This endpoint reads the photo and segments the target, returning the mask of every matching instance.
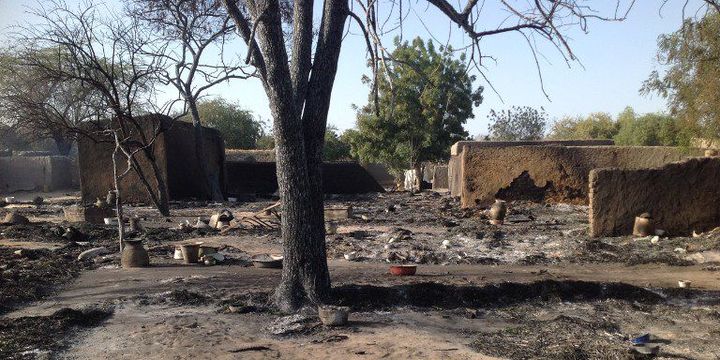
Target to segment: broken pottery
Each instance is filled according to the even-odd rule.
[[[655,227],[654,220],[649,213],[643,213],[635,218],[635,221],[633,229],[633,235],[636,236],[645,237],[655,233]]]
[[[182,250],[180,246],[177,246],[174,251],[173,255],[173,259],[178,260],[182,260],[183,258]]]
[[[350,309],[349,307],[339,306],[322,305],[318,307],[318,314],[321,321],[324,325],[329,326],[339,326],[346,325],[348,321],[348,317]]]
[[[123,268],[127,268],[146,267],[150,265],[149,256],[147,251],[144,247],[141,240],[125,240],[123,243],[123,249],[121,259],[121,264]]]
[[[490,208],[488,215],[492,224],[498,225],[503,224],[507,211],[507,205],[504,200],[496,199],[494,204]]]
[[[678,282],[678,287],[681,288],[688,288],[691,286],[692,282],[693,281],[687,280],[681,280],[679,281]]]
[[[217,252],[217,248],[207,245],[201,245],[199,248],[198,255],[201,259],[202,258],[206,255],[211,255],[216,253]]]

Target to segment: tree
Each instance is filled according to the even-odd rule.
[[[346,136],[338,134],[338,129],[332,125],[328,125],[325,133],[324,160],[327,161],[332,161],[347,160],[351,159],[351,148]]]
[[[276,148],[279,191],[282,203],[282,231],[284,254],[284,265],[281,282],[272,300],[282,311],[295,311],[307,301],[323,302],[331,289],[325,249],[323,198],[320,168],[323,158],[323,150],[328,110],[348,18],[353,20],[364,36],[373,74],[373,82],[377,83],[379,64],[391,57],[382,43],[383,36],[394,29],[404,29],[397,24],[403,21],[412,2],[393,2],[386,6],[374,0],[358,0],[351,11],[348,0],[325,0],[319,17],[313,16],[314,0],[297,0],[283,3],[292,11],[292,25],[284,27],[280,0],[222,0],[247,46],[247,59],[256,69],[265,90],[273,119]],[[484,17],[485,2],[471,0],[460,10],[446,0],[429,0],[429,6],[461,28],[470,40],[468,61],[481,70],[481,61],[486,55],[481,50],[482,39],[499,34],[518,33],[523,41],[533,47],[535,37],[549,41],[568,59],[575,59],[564,34],[565,29],[578,26],[584,31],[589,19],[623,19],[625,13],[604,18],[589,7],[585,0],[560,0],[549,2],[492,2],[502,11],[506,11],[509,17],[494,24],[477,20]],[[285,42],[285,29],[290,35]],[[397,21],[385,21],[393,16]],[[317,17],[320,25],[313,24]]]
[[[73,131],[99,142],[115,143],[112,134],[118,133],[122,152],[128,154],[134,172],[162,215],[169,216],[168,194],[167,187],[154,153],[155,140],[168,124],[161,122],[149,126],[136,116],[156,106],[153,101],[158,72],[164,69],[163,57],[145,57],[141,50],[150,40],[140,29],[136,22],[123,18],[110,19],[99,14],[108,12],[89,3],[72,10],[64,3],[52,1],[49,5],[39,7],[33,14],[38,20],[37,24],[25,26],[17,35],[17,53],[24,65],[36,71],[51,83],[79,83],[93,92],[98,97],[95,112],[109,117],[109,121],[93,121],[87,126],[74,126]],[[39,49],[52,49],[52,56],[47,56]],[[150,171],[143,170],[141,160],[149,165]]]
[[[720,67],[720,4],[714,1],[707,1],[708,5],[715,6],[699,20],[693,18],[685,19],[680,29],[673,33],[660,36],[658,43],[658,62],[666,67],[664,74],[654,70],[642,86],[641,94],[657,93],[667,100],[672,115],[680,119],[698,135],[711,138],[720,138]]]
[[[684,126],[675,118],[669,115],[654,113],[650,113],[638,116],[631,107],[627,107],[624,111],[619,114],[617,122],[619,130],[614,139],[617,145],[650,146],[689,146],[691,135]]]
[[[542,107],[538,110],[527,106],[520,107],[515,105],[511,109],[498,112],[491,110],[488,116],[489,122],[489,137],[491,140],[506,141],[529,140],[538,140],[543,138],[547,121],[547,115]]]
[[[263,134],[262,123],[254,119],[253,114],[249,111],[241,109],[238,105],[228,102],[220,97],[209,101],[202,101],[197,104],[197,111],[203,125],[218,129],[222,134],[227,148],[238,149],[252,149],[257,147],[257,143],[259,139]]]
[[[221,83],[234,79],[246,79],[253,75],[245,72],[238,60],[227,59],[224,49],[229,36],[235,28],[218,0],[129,0],[126,13],[138,21],[143,31],[153,35],[153,41],[147,43],[143,50],[147,55],[165,59],[168,68],[159,73],[165,82],[175,87],[184,103],[184,109],[189,112],[192,120],[196,159],[201,173],[205,179],[202,190],[207,198],[213,200],[222,200],[223,196],[218,177],[210,174],[203,154],[205,154],[201,118],[198,108],[198,101],[207,90]]]
[[[21,57],[7,50],[0,54],[0,119],[19,133],[25,135],[28,140],[34,142],[49,139],[53,140],[60,154],[67,155],[70,151],[76,135],[73,129],[79,126],[85,121],[97,118],[96,105],[97,97],[93,91],[78,81],[60,80],[46,77],[43,70],[26,65]],[[46,58],[44,63],[53,64],[52,57],[57,53],[57,49],[36,49],[34,54],[29,54],[34,58]]]
[[[554,123],[550,132],[548,138],[562,140],[580,140],[603,139],[612,139],[618,133],[618,123],[614,121],[611,115],[607,113],[596,112],[584,117],[565,117]]]
[[[469,136],[462,126],[473,116],[473,105],[478,106],[482,100],[482,87],[473,90],[474,76],[468,75],[463,62],[465,58],[454,59],[452,47],[436,49],[431,40],[425,43],[420,37],[409,43],[396,40],[392,58],[387,64],[388,69],[381,69],[389,76],[379,78],[377,84],[378,93],[370,93],[369,103],[357,111],[357,131],[349,134],[353,151],[362,161],[386,163],[397,175],[407,168],[419,170],[422,162],[447,158],[452,144]]]

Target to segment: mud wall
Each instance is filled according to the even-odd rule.
[[[192,124],[177,121],[164,135],[167,151],[166,155],[167,161],[168,190],[170,198],[176,200],[183,199],[198,198],[202,196],[203,177],[201,172],[200,165],[196,159],[195,141]],[[211,128],[203,128],[204,146],[205,154],[201,157],[207,166],[210,176],[217,180],[223,193],[225,192],[225,173],[224,168],[225,156],[224,141],[219,131]]]
[[[73,189],[75,180],[77,174],[73,159],[65,156],[9,156],[7,157],[0,157],[0,193],[10,193],[18,191],[42,191],[46,192],[60,190]]]
[[[466,148],[462,154],[462,166],[459,186],[462,206],[488,206],[497,197],[510,200],[525,199],[555,202],[588,203],[589,171],[596,168],[617,167],[627,169],[655,167],[671,162],[681,160],[688,155],[676,147],[627,147],[605,146],[512,146],[510,147],[484,147]]]
[[[432,189],[448,189],[448,165],[438,165],[434,167],[432,179]]]
[[[199,165],[196,161],[192,133],[192,124],[183,122],[171,122],[170,118],[158,115],[152,115],[137,118],[148,138],[161,121],[166,130],[157,137],[152,149],[152,153],[160,170],[160,174],[167,184],[169,200],[177,200],[191,198],[199,198],[202,194],[199,184]],[[78,142],[80,182],[83,203],[93,203],[98,197],[104,198],[109,190],[113,188],[112,154],[115,146],[108,138],[91,139],[83,136]],[[210,170],[222,179],[225,175],[222,171],[224,151],[222,147],[222,139],[216,130],[205,128],[204,132],[206,140],[206,160]],[[139,203],[152,204],[151,199],[136,173],[132,171],[119,182],[123,198],[127,203]],[[137,158],[141,168],[147,176],[151,186],[157,184],[149,161],[143,153],[138,153]],[[120,154],[117,159],[121,172],[126,168],[126,158]]]
[[[461,196],[462,189],[463,166],[462,155],[465,149],[484,148],[500,148],[520,146],[610,146],[615,144],[612,140],[536,140],[532,141],[460,141],[454,144],[451,148],[451,156],[448,165],[448,187],[452,196],[457,197]]]
[[[631,234],[635,216],[645,212],[650,212],[656,221],[657,228],[665,230],[672,235],[689,235],[695,230],[700,232],[720,226],[720,158],[692,158],[684,161],[672,163],[652,169],[595,169],[590,172],[590,227],[592,236],[611,236]]]
[[[276,192],[278,188],[276,173],[276,166],[274,162],[240,162],[226,161],[227,193],[231,195],[256,194],[271,194]],[[373,192],[384,192],[384,188],[361,166],[354,162],[334,162],[323,164],[322,171],[324,192],[328,194],[355,194]]]
[[[396,180],[394,176],[389,172],[387,167],[382,164],[378,164],[373,163],[362,165],[366,170],[379,184],[385,188],[393,188],[396,184]]]

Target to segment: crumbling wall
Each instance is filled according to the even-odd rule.
[[[6,157],[0,157],[0,193],[10,193],[18,191],[42,191],[46,192],[60,190],[73,189],[74,176],[76,175],[72,159],[65,156],[8,156]]]
[[[203,193],[200,184],[202,179],[196,157],[191,123],[171,120],[168,116],[154,114],[138,117],[137,121],[147,139],[151,139],[155,130],[161,126],[164,129],[152,145],[152,154],[167,186],[168,198],[174,200],[202,197]],[[109,190],[113,189],[113,176],[112,155],[115,147],[113,141],[108,137],[99,137],[95,139],[81,137],[78,141],[78,150],[82,203],[92,203],[98,198],[105,198]],[[219,131],[209,128],[204,128],[205,146],[206,153],[204,159],[211,174],[219,178],[222,187],[224,183],[224,146]],[[151,198],[135,172],[133,170],[119,182],[124,202],[152,204]],[[149,161],[141,151],[136,157],[151,186],[156,187],[156,180]],[[117,159],[120,172],[125,170],[127,162],[123,155],[118,155]],[[135,132],[131,136],[140,136]]]
[[[703,231],[720,226],[720,158],[708,158],[693,158],[650,169],[621,169],[615,168],[595,169],[590,172],[589,192],[590,196],[590,228],[592,236],[610,236],[631,234],[635,216],[649,211],[657,223],[657,228],[665,230],[672,235],[687,235],[695,231]]]
[[[241,162],[227,161],[226,166],[227,180],[227,192],[231,195],[256,194],[272,194],[278,190],[276,171],[276,164],[272,162]],[[384,192],[384,188],[361,166],[354,162],[331,162],[322,164],[323,187],[326,194],[355,194],[373,192]]]
[[[380,164],[372,163],[363,165],[366,170],[379,184],[385,188],[393,188],[396,184],[396,180],[394,176],[389,172],[387,166]]]
[[[432,179],[432,189],[448,189],[448,165],[436,165],[433,172]]]
[[[542,200],[554,202],[588,203],[588,178],[590,170],[595,168],[616,167],[631,169],[654,167],[682,159],[687,156],[681,149],[670,147],[627,147],[605,146],[511,146],[509,147],[475,147],[465,148],[462,154],[462,166],[459,186],[462,206],[486,206],[492,203],[496,197],[502,195],[512,199],[524,199],[523,193],[528,190],[534,190],[531,194],[535,198],[537,188],[543,189],[544,196]],[[521,177],[525,177],[520,181],[514,181]]]
[[[202,193],[204,179],[199,164],[196,160],[194,130],[192,124],[183,122],[177,122],[163,134],[167,150],[167,161],[168,192],[171,199],[181,199],[198,198]],[[225,156],[224,141],[219,131],[211,128],[203,128],[204,148],[205,154],[200,158],[205,162],[209,175],[214,178],[220,184],[221,192],[225,193],[225,170],[224,166]]]

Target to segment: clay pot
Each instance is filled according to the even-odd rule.
[[[321,321],[324,325],[329,326],[339,326],[346,325],[348,321],[349,310],[350,311],[349,307],[337,306],[318,306],[318,314]]]
[[[109,191],[106,197],[106,203],[110,206],[114,206],[116,202],[117,198],[116,192],[113,190]]]
[[[415,274],[417,269],[417,265],[391,265],[390,268],[390,272],[392,275],[401,276],[410,276]]]
[[[185,244],[181,246],[181,250],[183,258],[185,264],[194,264],[198,262],[199,258],[199,250],[200,244]]]
[[[716,157],[720,156],[720,151],[715,149],[708,149],[704,151],[705,158],[706,157]]]
[[[503,200],[496,199],[495,203],[491,207],[488,215],[490,219],[493,224],[502,224],[506,215],[507,211],[507,206],[505,201]]]
[[[123,268],[127,268],[146,267],[150,264],[148,252],[147,252],[142,243],[142,240],[125,240],[121,257],[121,264]]]
[[[633,229],[633,236],[645,237],[651,235],[655,233],[655,225],[654,220],[649,213],[643,213],[635,218],[635,221]]]

